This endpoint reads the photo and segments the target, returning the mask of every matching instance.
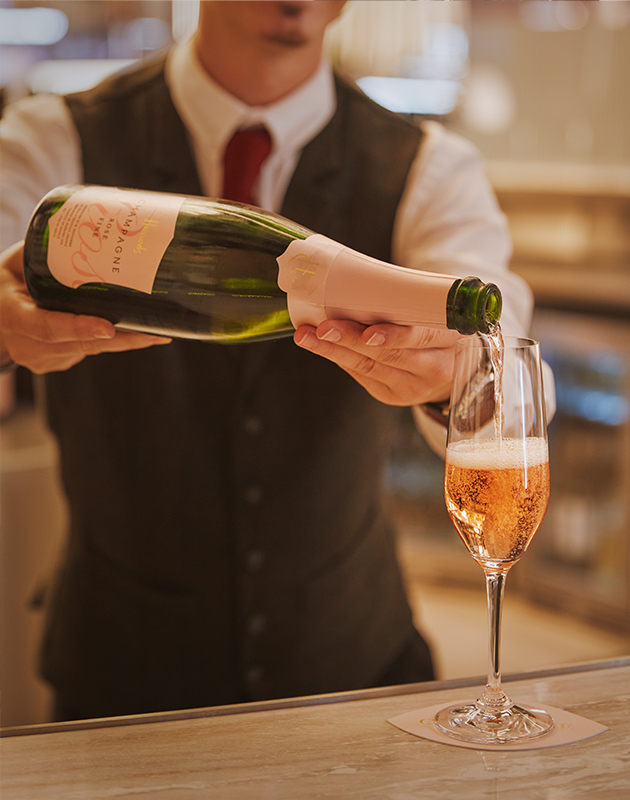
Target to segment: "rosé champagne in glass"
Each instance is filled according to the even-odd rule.
[[[487,590],[489,630],[489,658],[488,681],[480,697],[475,701],[447,707],[435,715],[435,726],[443,733],[466,742],[500,744],[526,741],[547,734],[553,727],[553,720],[547,712],[514,704],[506,695],[501,684],[500,659],[501,610],[506,576],[510,568],[522,557],[544,517],[549,498],[549,464],[541,361],[538,343],[532,340],[503,338],[498,334],[471,338],[458,342],[447,445],[445,472],[445,500],[450,517],[467,549],[484,571]]]

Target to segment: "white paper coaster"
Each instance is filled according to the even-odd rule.
[[[443,744],[477,750],[515,751],[539,749],[554,747],[593,737],[607,730],[605,726],[586,719],[563,710],[536,702],[536,707],[549,713],[555,721],[555,727],[550,733],[528,742],[508,744],[488,744],[463,742],[442,733],[435,728],[433,718],[446,704],[442,703],[402,714],[387,720],[392,725],[410,734]]]

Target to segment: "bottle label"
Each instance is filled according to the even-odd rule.
[[[108,283],[150,293],[162,258],[173,237],[179,212],[186,198],[180,196],[96,186],[86,186],[76,191],[49,219],[48,266],[53,277],[62,284],[74,288],[87,283]]]

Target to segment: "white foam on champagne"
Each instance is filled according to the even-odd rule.
[[[446,454],[446,463],[450,465],[468,469],[521,469],[525,467],[537,466],[548,462],[548,452],[547,441],[543,438],[532,437],[525,439],[504,439],[499,442],[495,440],[480,441],[466,440],[449,444]]]

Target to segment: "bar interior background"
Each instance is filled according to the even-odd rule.
[[[523,275],[534,289],[537,307],[533,330],[556,374],[559,412],[550,426],[552,497],[546,519],[526,557],[511,571],[504,626],[504,668],[506,672],[628,654],[630,646],[630,93],[630,1],[432,2],[425,0],[354,1],[331,33],[328,45],[334,61],[374,99],[417,124],[431,118],[466,136],[483,151],[499,201],[509,220],[514,242],[513,269]],[[41,599],[63,537],[65,509],[57,477],[55,448],[35,409],[36,384],[20,370],[16,384],[2,379],[0,623],[0,684],[3,726],[46,721],[50,697],[35,673],[41,623]],[[63,93],[90,87],[102,77],[189,35],[196,22],[198,0],[71,0],[67,2],[0,0],[0,108],[28,94],[47,91]],[[388,494],[400,528],[400,553],[415,610],[435,649],[442,679],[484,674],[486,661],[485,605],[481,573],[459,541],[445,511],[442,491],[443,465],[416,434],[410,418],[401,431],[389,466]]]

